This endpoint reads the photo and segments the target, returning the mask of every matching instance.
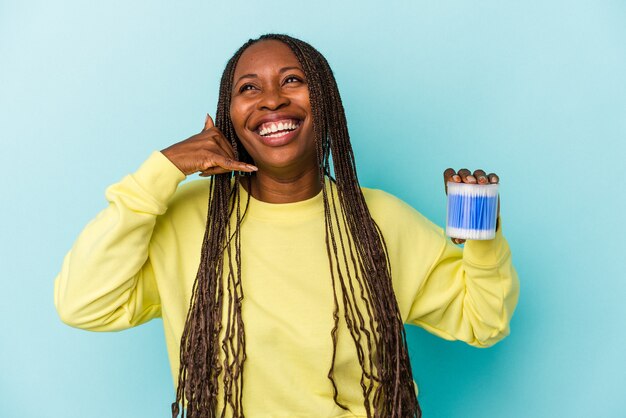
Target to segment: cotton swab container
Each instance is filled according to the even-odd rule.
[[[447,182],[447,214],[446,235],[454,238],[478,240],[488,240],[495,238],[498,198],[498,184],[474,184]]]

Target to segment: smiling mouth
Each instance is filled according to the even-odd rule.
[[[254,132],[261,136],[265,138],[274,138],[278,137],[283,136],[297,129],[301,125],[302,121],[294,119],[286,119],[278,121],[262,123]]]

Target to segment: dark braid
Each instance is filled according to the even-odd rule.
[[[392,286],[390,264],[383,236],[370,214],[359,184],[343,106],[333,73],[325,58],[309,44],[286,35],[268,34],[245,43],[228,62],[222,76],[216,115],[216,125],[230,141],[240,161],[254,163],[237,137],[230,116],[230,103],[234,71],[241,54],[251,45],[262,40],[277,40],[287,45],[293,52],[302,66],[308,84],[324,205],[326,242],[334,300],[334,326],[330,331],[333,347],[333,353],[328,375],[333,388],[335,403],[344,409],[334,375],[339,323],[342,315],[354,343],[362,373],[360,381],[367,417],[421,417],[421,411],[415,394],[403,323]],[[240,230],[243,215],[240,210],[240,174],[218,174],[211,179],[207,222],[198,273],[195,281],[180,348],[180,365],[176,401],[172,405],[172,418],[178,417],[183,404],[182,418],[224,417],[228,409],[234,417],[244,417],[242,397],[245,355],[245,336],[241,310],[242,303]],[[336,195],[333,187],[325,188],[325,178],[331,173],[331,158],[334,168]],[[223,400],[218,399],[220,387],[223,392]]]

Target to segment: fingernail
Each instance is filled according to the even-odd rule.
[[[258,168],[255,166],[248,164],[246,164],[246,167],[254,171],[258,171]]]
[[[461,181],[461,177],[459,175],[455,175],[451,178],[456,182],[460,182]]]
[[[479,182],[483,184],[488,182],[488,181],[487,177],[483,176],[479,176],[478,179]]]
[[[209,118],[209,114],[207,112],[205,119],[205,124],[207,122]]]
[[[469,184],[470,183],[476,183],[476,178],[474,176],[470,175],[466,177],[466,178]]]
[[[491,183],[497,183],[498,179],[496,176],[492,176],[491,179]]]

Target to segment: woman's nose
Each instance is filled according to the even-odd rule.
[[[280,87],[272,87],[270,88],[266,88],[263,90],[259,100],[257,106],[260,110],[275,110],[287,106],[290,102],[289,98],[282,94]]]

